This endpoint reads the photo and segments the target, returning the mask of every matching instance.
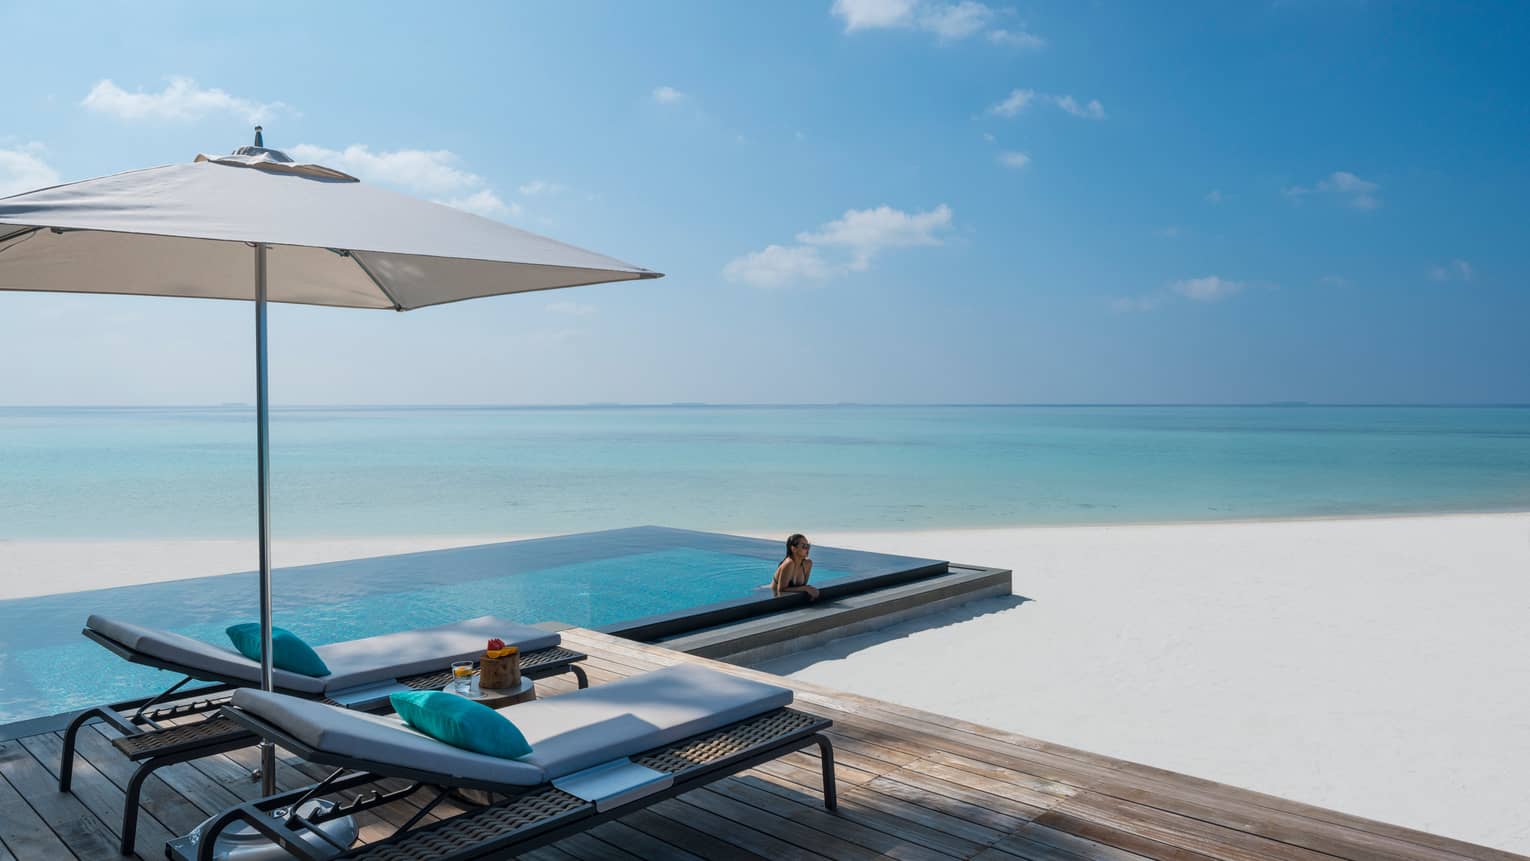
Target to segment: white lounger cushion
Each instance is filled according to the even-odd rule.
[[[497,637],[527,653],[559,645],[562,637],[556,633],[490,616],[484,616],[456,623],[316,646],[315,650],[332,672],[322,679],[325,691],[334,690],[448,668],[453,661],[472,660],[482,655],[490,638]]]
[[[454,661],[470,659],[482,653],[488,638],[497,636],[527,652],[558,645],[562,640],[559,634],[489,616],[451,624],[314,647],[331,671],[329,676],[310,677],[276,668],[272,679],[279,689],[312,695],[448,667]],[[216,646],[184,635],[91,615],[87,627],[150,657],[255,684],[260,682],[260,665],[227,646]]]
[[[514,760],[492,757],[452,747],[414,730],[394,715],[383,716],[339,708],[317,701],[241,688],[234,693],[232,704],[264,719],[306,745],[331,754],[467,779],[533,787],[546,781],[541,767]]]
[[[499,710],[516,724],[532,747],[532,753],[518,760],[499,759],[455,748],[415,732],[395,717],[377,717],[291,697],[245,689],[235,692],[232,704],[268,721],[308,746],[333,754],[466,779],[516,785],[536,785],[604,762],[640,753],[791,704],[791,690],[692,665],[678,665],[607,684]]]
[[[677,665],[602,685],[501,710],[522,732],[533,749],[523,760],[541,766],[550,780],[622,757],[636,754],[791,704],[792,690],[693,665]]]

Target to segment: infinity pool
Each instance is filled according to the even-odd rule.
[[[657,527],[633,528],[279,569],[273,572],[274,622],[317,644],[441,624],[486,614],[530,622],[555,620],[583,627],[597,627],[734,600],[768,596],[768,582],[783,553],[781,542]],[[88,614],[97,613],[224,644],[227,625],[258,619],[257,575],[248,572],[0,602],[0,724],[154,693],[176,679],[171,674],[126,663],[79,634]],[[846,583],[940,564],[929,560],[815,546],[814,584]]]

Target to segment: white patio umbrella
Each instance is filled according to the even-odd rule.
[[[478,216],[369,185],[339,171],[317,165],[296,163],[282,152],[265,148],[257,125],[254,144],[227,156],[198,155],[194,161],[122,173],[0,198],[0,290],[122,294],[248,300],[255,303],[256,435],[262,689],[272,690],[272,672],[267,351],[267,302],[276,302],[403,311],[473,298],[661,276],[657,273]],[[262,774],[267,795],[274,790],[274,747],[262,748]]]

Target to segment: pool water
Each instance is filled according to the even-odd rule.
[[[740,598],[763,596],[782,553],[778,542],[655,527],[625,529],[280,569],[273,572],[274,621],[314,645],[442,624],[487,614],[525,622],[557,621],[590,628]],[[171,630],[213,643],[226,644],[225,627],[258,618],[256,574],[242,573],[0,602],[0,724],[154,693],[177,679],[173,674],[127,663],[79,634],[90,613]],[[933,561],[815,546],[815,584],[923,567]]]

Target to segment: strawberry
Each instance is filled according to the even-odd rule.
[[[488,639],[487,648],[490,652],[506,648],[503,640],[499,638]]]

